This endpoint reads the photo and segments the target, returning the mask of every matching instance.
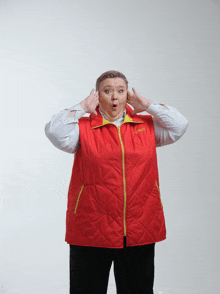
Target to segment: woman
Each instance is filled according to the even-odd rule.
[[[114,272],[117,290],[118,294],[139,293],[153,293],[154,271],[154,255],[155,243],[164,240],[166,236],[165,220],[160,195],[156,151],[156,147],[173,143],[179,139],[187,129],[188,121],[175,108],[156,103],[143,97],[132,87],[133,93],[128,91],[128,81],[122,73],[115,71],[104,72],[96,81],[96,91],[92,90],[89,96],[79,104],[54,115],[45,128],[46,135],[57,148],[75,155],[68,195],[68,202],[66,222],[66,241],[70,246],[70,293],[85,293],[106,294],[111,265],[114,260]],[[143,111],[147,111],[151,115],[136,115]],[[90,113],[90,117],[82,117],[86,113]],[[133,111],[127,104],[131,104]]]

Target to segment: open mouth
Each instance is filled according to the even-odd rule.
[[[117,104],[113,104],[112,106],[113,110],[116,110],[117,108]]]

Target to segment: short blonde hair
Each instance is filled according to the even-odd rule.
[[[105,72],[97,79],[96,84],[96,91],[98,91],[100,87],[101,82],[108,78],[117,78],[117,77],[121,78],[125,81],[127,89],[128,89],[128,81],[124,74],[123,74],[120,72],[112,70]]]

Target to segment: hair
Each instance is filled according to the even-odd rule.
[[[121,78],[125,81],[127,89],[128,89],[128,81],[124,74],[123,74],[120,72],[112,70],[105,72],[97,79],[96,84],[96,91],[98,91],[100,87],[101,82],[108,78],[117,78],[117,77]]]

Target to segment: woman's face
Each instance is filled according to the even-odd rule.
[[[99,89],[99,103],[101,111],[102,111],[109,121],[114,121],[118,119],[122,114],[124,110],[127,103],[127,90],[125,81],[121,78],[117,77],[118,78],[108,78],[101,82]]]

